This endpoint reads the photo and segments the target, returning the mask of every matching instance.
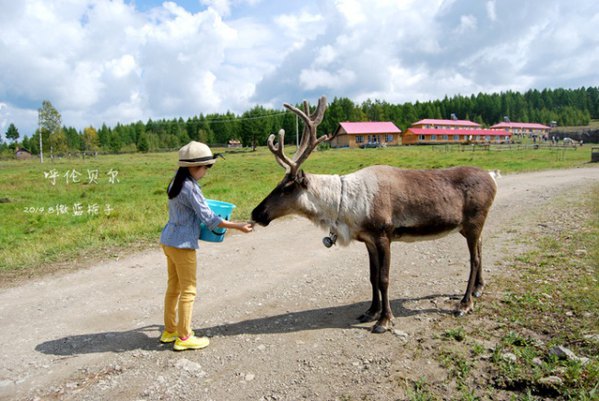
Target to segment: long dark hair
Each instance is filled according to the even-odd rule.
[[[187,167],[179,167],[175,176],[167,188],[168,199],[172,199],[178,196],[183,186],[184,182],[188,179],[193,179]]]

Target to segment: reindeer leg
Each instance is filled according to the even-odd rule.
[[[366,245],[369,256],[370,279],[372,290],[372,300],[370,308],[364,313],[357,318],[362,323],[369,322],[375,320],[381,311],[381,304],[379,286],[379,267],[378,254],[375,246],[366,242]]]
[[[455,312],[456,316],[463,316],[472,310],[473,304],[472,296],[474,291],[475,283],[481,267],[480,252],[479,244],[480,236],[475,232],[470,232],[465,235],[466,237],[470,255],[470,273],[467,288],[464,296]]]
[[[479,238],[476,249],[478,260],[479,260],[474,289],[473,296],[477,298],[482,296],[485,284],[482,275],[482,238]]]
[[[393,316],[390,304],[388,293],[390,266],[390,240],[386,237],[382,237],[377,240],[376,245],[380,269],[379,270],[379,287],[382,299],[382,311],[378,321],[373,327],[372,331],[375,333],[383,333],[388,329],[392,323]]]

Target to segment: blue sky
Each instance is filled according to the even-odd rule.
[[[599,4],[594,0],[577,0],[574,5],[564,0],[332,0],[328,1],[204,0],[168,1],[112,0],[0,0],[0,134],[4,134],[10,123],[15,123],[22,137],[35,132],[38,109],[44,100],[50,100],[63,117],[63,124],[77,128],[152,120],[230,111],[240,113],[256,105],[280,109],[283,102],[315,101],[320,96],[347,97],[358,103],[371,98],[396,103],[423,101],[458,95],[564,87],[599,86],[599,34]]]

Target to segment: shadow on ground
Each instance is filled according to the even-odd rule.
[[[117,353],[135,350],[159,350],[164,347],[157,341],[156,332],[160,331],[163,326],[155,325],[152,325],[132,330],[120,332],[107,332],[69,336],[54,340],[44,342],[36,346],[35,350],[41,353],[64,356],[72,356],[80,354],[113,352]]]
[[[351,327],[369,330],[373,323],[357,324],[356,318],[364,312],[370,305],[369,301],[353,304],[309,310],[241,321],[240,322],[196,329],[196,333],[211,336],[233,336],[243,334],[263,334],[284,333],[331,328],[346,328]],[[116,353],[137,350],[172,350],[171,344],[159,344],[156,333],[162,331],[162,326],[156,325],[151,325],[136,329],[120,332],[107,332],[69,336],[54,340],[44,342],[36,346],[36,351],[46,354],[65,356],[74,356],[80,354],[112,352]],[[398,299],[391,302],[392,309],[396,318],[427,314],[452,314],[453,310],[443,308],[437,305],[436,300],[451,298],[455,295],[441,295],[437,294],[423,297]],[[433,308],[407,309],[404,304],[428,300],[433,304]]]

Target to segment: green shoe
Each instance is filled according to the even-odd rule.
[[[171,332],[164,330],[160,338],[160,342],[163,343],[170,343],[175,342],[178,337],[178,333],[177,331]],[[195,332],[191,331],[191,336],[193,336]]]
[[[181,351],[191,349],[201,349],[207,347],[209,344],[209,339],[206,337],[197,337],[192,334],[186,340],[182,340],[179,338],[177,338],[173,347],[175,351]]]

